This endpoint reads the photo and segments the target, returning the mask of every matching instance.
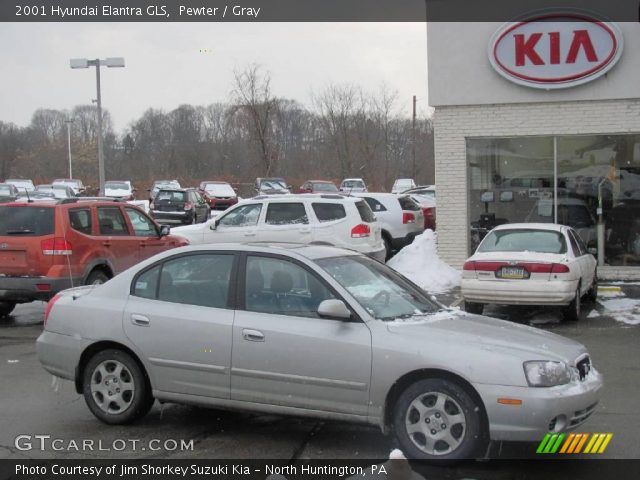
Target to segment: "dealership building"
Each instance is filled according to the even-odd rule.
[[[440,257],[459,269],[489,229],[502,223],[525,222],[556,222],[573,226],[589,248],[601,253],[599,272],[602,277],[639,275],[640,268],[640,56],[636,50],[640,40],[640,25],[636,23],[615,23],[602,20],[596,14],[555,12],[533,14],[520,21],[507,23],[477,22],[428,23],[427,30],[429,90],[429,104],[434,107],[435,169],[438,199],[438,246]]]

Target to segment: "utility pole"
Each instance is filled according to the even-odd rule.
[[[72,166],[71,145],[71,136],[70,127],[73,122],[73,119],[66,119],[65,122],[67,126],[68,146],[68,151],[69,173],[69,178],[71,179],[73,178],[72,171]]]
[[[417,99],[415,95],[413,97],[413,103],[412,126],[412,177],[415,181],[416,173],[416,105]]]

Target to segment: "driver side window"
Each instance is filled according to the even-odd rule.
[[[219,220],[218,225],[226,227],[240,227],[253,226],[257,225],[260,214],[262,208],[262,204],[251,204],[249,205],[245,205],[237,208],[225,215]]]

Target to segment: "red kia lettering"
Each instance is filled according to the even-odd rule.
[[[542,37],[543,33],[534,33],[527,38],[522,34],[514,34],[516,66],[524,66],[527,59],[534,65],[545,65],[545,63],[536,50],[536,46]],[[598,58],[589,34],[588,30],[577,30],[573,32],[573,39],[567,56],[565,62],[569,64],[575,63],[580,51],[584,51],[587,61],[592,62],[597,62]],[[549,64],[560,64],[560,32],[549,32]]]

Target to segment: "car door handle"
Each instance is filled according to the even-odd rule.
[[[136,314],[132,314],[131,316],[131,320],[134,325],[143,326],[148,326],[150,325],[150,321],[148,317],[142,315]]]
[[[104,241],[103,244],[105,246],[109,247],[113,244],[109,241]]]
[[[254,232],[246,232],[245,231],[244,236],[254,236],[257,234]]]
[[[243,329],[242,331],[244,339],[250,341],[259,342],[263,342],[265,341],[265,337],[263,333],[259,331],[251,329]]]
[[[300,231],[300,233],[311,233],[311,229],[309,228],[302,228],[298,231]]]
[[[145,247],[147,246],[146,242],[142,241],[140,241],[139,244],[140,247]]]

